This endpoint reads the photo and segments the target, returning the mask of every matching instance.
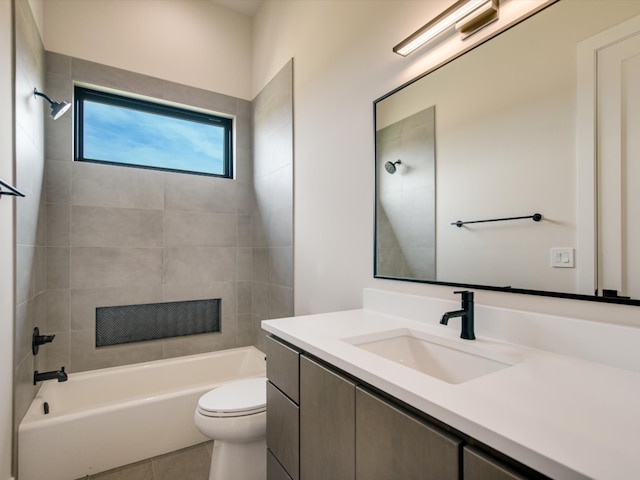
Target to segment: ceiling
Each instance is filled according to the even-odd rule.
[[[216,3],[230,9],[238,12],[245,15],[252,16],[256,13],[259,7],[263,0],[212,0]]]

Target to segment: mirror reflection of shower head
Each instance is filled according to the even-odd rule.
[[[395,166],[401,164],[401,160],[396,160],[398,161],[394,162],[389,161],[385,163],[385,167],[386,171],[390,174],[394,174],[398,168]]]
[[[39,96],[43,97],[45,99],[49,102],[51,110],[50,115],[55,121],[62,116],[72,105],[65,101],[59,102],[53,101],[46,95],[44,93],[38,92],[35,87],[33,93],[34,97]]]

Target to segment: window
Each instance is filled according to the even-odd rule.
[[[205,113],[75,86],[75,160],[84,161],[232,178],[232,119]]]

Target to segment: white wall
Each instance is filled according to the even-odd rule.
[[[253,54],[253,92],[257,91],[289,57],[294,57],[295,165],[295,301],[296,315],[360,307],[363,286],[451,298],[454,288],[373,279],[373,169],[374,165],[373,100],[414,77],[425,70],[425,55],[420,52],[404,59],[391,52],[393,46],[451,3],[446,1],[287,1],[271,0],[262,6],[254,21]],[[525,309],[591,319],[640,324],[640,308],[568,300],[480,291],[477,295],[477,303]]]
[[[44,2],[44,43],[47,50],[179,83],[249,100],[251,91],[251,19],[209,1],[195,0],[132,1],[128,0],[56,0]]]
[[[11,478],[12,438],[13,363],[14,285],[14,253],[15,249],[14,200],[10,197],[3,197],[0,201],[0,223],[3,232],[0,236],[0,271],[3,276],[0,282],[0,367],[3,371],[0,382],[0,479],[5,480]],[[0,178],[10,183],[14,182],[13,147],[13,87],[12,82],[13,74],[12,57],[13,41],[12,20],[13,14],[10,0],[0,0],[0,67],[6,74],[0,75],[0,104],[11,107],[0,109],[0,125],[4,125],[0,132]]]

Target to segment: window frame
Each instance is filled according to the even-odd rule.
[[[74,103],[75,107],[74,130],[74,157],[75,161],[170,172],[233,179],[233,118],[224,116],[210,112],[191,110],[187,106],[181,107],[153,101],[100,90],[94,88],[76,84],[74,88]],[[224,127],[224,153],[223,164],[224,172],[220,174],[156,166],[143,165],[98,159],[86,158],[84,154],[84,104],[86,100],[108,105],[127,108],[146,113],[166,116],[172,118],[210,125]]]

